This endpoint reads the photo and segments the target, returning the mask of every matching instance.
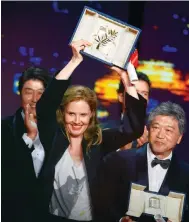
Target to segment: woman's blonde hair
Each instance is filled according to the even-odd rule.
[[[68,138],[69,140],[69,135],[65,127],[65,111],[66,107],[70,102],[82,100],[86,102],[89,106],[92,113],[92,116],[90,120],[89,125],[85,132],[84,133],[84,137],[87,143],[87,151],[89,150],[91,145],[101,144],[102,140],[102,131],[99,125],[99,123],[97,117],[97,98],[95,92],[89,88],[84,86],[78,85],[73,85],[68,88],[65,93],[63,97],[61,102],[60,107],[57,111],[57,120],[59,124],[65,128]]]

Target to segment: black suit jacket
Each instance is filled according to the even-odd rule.
[[[21,107],[14,115],[2,120],[1,131],[1,145],[2,175],[1,174],[2,180],[2,222],[22,221],[25,222],[32,221],[36,221],[35,214],[37,213],[38,193],[38,184],[35,173],[32,160],[31,151],[25,143],[22,138],[23,135],[26,131],[23,119],[21,115]]]
[[[127,210],[129,201],[130,187],[131,182],[137,183],[146,186],[146,190],[148,190],[149,184],[148,172],[147,157],[147,143],[139,149],[134,149],[121,151],[108,155],[104,160],[104,162],[98,175],[98,180],[96,185],[101,191],[96,194],[100,200],[97,204],[98,213],[110,221],[119,221],[120,218],[124,216]],[[183,221],[188,222],[189,220],[189,178],[189,164],[179,161],[173,151],[173,154],[170,165],[163,182],[158,193],[164,195],[168,195],[169,191],[173,191],[187,194],[186,195],[186,198],[184,210],[184,216]]]
[[[41,98],[37,104],[37,108],[38,126],[40,139],[43,145],[49,150],[49,154],[41,176],[41,183],[43,188],[44,200],[43,204],[45,211],[48,211],[48,208],[53,190],[53,184],[55,171],[55,167],[69,145],[69,142],[63,127],[59,126],[56,121],[56,111],[61,101],[65,91],[68,87],[69,81],[64,81],[53,79],[51,83],[43,94]],[[103,140],[102,144],[98,145],[94,145],[90,147],[88,153],[86,149],[86,143],[84,139],[82,145],[84,158],[88,179],[92,202],[96,198],[94,194],[93,196],[92,186],[95,180],[96,172],[103,157],[109,152],[114,151],[123,145],[139,137],[143,133],[145,118],[146,101],[140,96],[140,100],[135,99],[128,95],[127,96],[127,110],[128,112],[124,119],[124,125],[118,129],[109,129],[103,131]],[[94,209],[93,214],[94,218],[97,218]],[[65,218],[61,221],[68,221]]]

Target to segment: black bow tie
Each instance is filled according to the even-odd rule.
[[[30,153],[32,153],[33,152],[35,148],[34,149],[34,145],[33,144],[31,148],[29,148]]]
[[[163,169],[167,169],[169,167],[170,163],[171,160],[169,159],[164,160],[160,160],[156,158],[154,158],[151,163],[152,168],[153,167],[157,165],[157,164],[161,164],[160,165]]]

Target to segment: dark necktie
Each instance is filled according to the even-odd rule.
[[[160,165],[163,169],[167,169],[169,167],[170,163],[171,160],[169,159],[164,160],[160,160],[156,158],[154,158],[151,163],[152,168],[153,167],[157,165],[157,164],[161,164]]]

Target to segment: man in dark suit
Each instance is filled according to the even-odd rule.
[[[18,221],[22,222],[37,221],[35,217],[37,213],[37,205],[40,192],[38,188],[37,179],[43,164],[45,156],[45,150],[39,139],[36,118],[36,102],[39,100],[47,85],[50,77],[48,72],[42,68],[31,67],[24,71],[19,81],[19,88],[21,100],[21,106],[12,117],[10,116],[2,120],[1,130],[2,134],[1,133],[2,143],[1,142],[2,169],[2,222],[7,222]]]
[[[138,77],[138,81],[136,81],[135,86],[137,92],[147,100],[147,104],[149,102],[149,98],[151,90],[151,82],[147,75],[141,72],[138,72],[136,71]],[[132,142],[127,144],[124,146],[120,148],[120,150],[129,149],[142,146],[144,143],[148,142],[148,132],[145,125],[144,130],[144,132],[142,136],[136,140]],[[122,108],[121,113],[121,122],[122,120],[123,114],[127,108],[125,105],[124,98],[124,86],[122,82],[120,82],[118,90],[118,100],[121,105]]]
[[[188,222],[189,220],[189,164],[183,162],[178,159],[174,151],[176,145],[180,143],[186,126],[186,119],[184,111],[179,105],[169,102],[164,102],[155,108],[150,114],[148,118],[149,142],[139,149],[126,150],[110,154],[110,155],[105,158],[104,163],[100,171],[97,186],[99,192],[96,195],[97,199],[96,208],[98,212],[103,216],[105,221],[125,221],[119,218],[124,217],[128,209],[131,182],[145,186],[147,191],[157,192],[158,194],[167,195],[172,191],[186,194],[186,199],[183,212],[185,214],[181,221]],[[143,214],[139,221],[154,221],[153,217],[147,217]]]
[[[122,81],[120,81],[118,90],[117,91],[119,104],[117,105],[120,105],[120,112],[121,110],[120,120],[109,120],[105,122],[107,123],[101,123],[102,128],[114,128],[118,127],[122,124],[123,120],[124,113],[127,111],[127,107],[126,107],[124,95],[125,95],[125,86],[124,86]],[[149,98],[151,90],[151,84],[150,80],[147,75],[141,72],[138,72],[136,71],[138,77],[138,81],[135,82],[135,86],[137,93],[144,97],[147,101],[147,103],[149,102]],[[131,142],[131,143],[126,144],[122,147],[120,147],[120,150],[135,148],[136,146],[139,147],[141,146],[148,141],[148,132],[145,125],[144,130],[144,132],[142,136],[136,140]]]

